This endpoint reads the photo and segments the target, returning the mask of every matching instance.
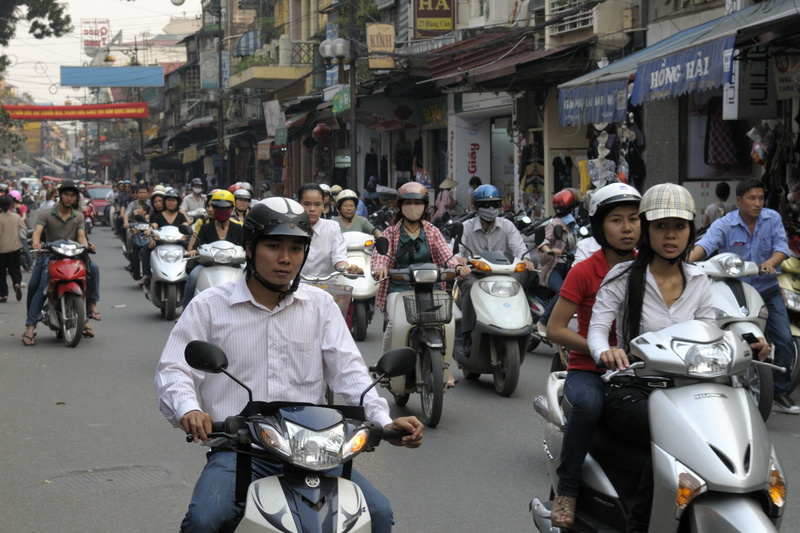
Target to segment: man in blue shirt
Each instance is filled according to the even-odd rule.
[[[794,347],[790,331],[790,324],[784,300],[777,280],[780,264],[790,255],[781,217],[778,212],[764,207],[765,193],[764,183],[751,177],[740,181],[736,189],[736,199],[739,209],[727,214],[713,223],[691,252],[688,260],[694,263],[713,251],[737,253],[745,260],[757,263],[763,275],[741,279],[753,286],[761,295],[769,313],[766,330],[767,336],[775,346],[775,364],[790,369]],[[774,372],[774,398],[773,411],[800,415],[800,409],[789,396],[790,377],[788,373]]]

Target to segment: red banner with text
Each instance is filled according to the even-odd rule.
[[[30,120],[37,121],[50,120],[54,121],[63,120],[93,120],[119,118],[147,118],[149,110],[146,102],[105,104],[85,105],[44,106],[30,105],[8,105],[2,106],[10,115],[12,120]]]

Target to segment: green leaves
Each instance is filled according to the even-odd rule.
[[[0,46],[7,46],[16,34],[16,26],[21,19],[30,22],[29,33],[39,40],[48,37],[59,37],[72,30],[71,19],[66,10],[68,5],[57,0],[3,0],[0,4]],[[3,53],[0,57],[0,76],[9,67],[10,63],[7,57]]]

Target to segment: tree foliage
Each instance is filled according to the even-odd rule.
[[[68,5],[57,0],[0,0],[0,46],[7,47],[16,34],[17,23],[24,20],[30,23],[29,34],[38,39],[54,36],[59,37],[72,30],[71,18],[66,11]],[[4,73],[10,63],[8,58],[4,53],[0,58],[0,76]]]

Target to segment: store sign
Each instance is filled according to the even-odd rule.
[[[111,37],[110,35],[111,31],[109,19],[81,19],[81,42],[82,52],[86,55],[93,58],[102,50],[109,46]]]
[[[756,46],[749,48],[746,60],[734,62],[734,72],[732,82],[726,84],[723,90],[723,120],[754,119],[758,120],[777,116],[777,99],[775,93],[775,84],[772,79],[772,71],[769,48],[765,46]]]
[[[776,96],[778,100],[800,97],[800,55],[793,55],[785,54],[773,54],[772,60],[774,81],[776,88]]]
[[[350,92],[349,87],[347,89],[339,91],[334,95],[333,102],[333,114],[336,115],[350,108],[351,104]]]
[[[729,36],[698,47],[685,50],[641,64],[637,68],[631,101],[634,106],[655,100],[679,96],[689,92],[706,90],[721,86],[731,80],[735,36]]]
[[[270,136],[274,136],[277,128],[285,124],[286,121],[284,112],[281,108],[279,100],[271,100],[263,103],[266,126],[267,134]]]
[[[414,38],[429,38],[439,36],[454,30],[454,0],[413,0],[414,16]]]
[[[105,104],[92,105],[68,106],[7,105],[2,106],[9,114],[11,119],[36,121],[47,120],[84,120],[130,118],[148,118],[148,105],[145,101],[135,103]]]
[[[570,125],[578,125],[603,122],[624,122],[626,118],[627,106],[627,96],[629,82],[626,78],[622,80],[596,83],[561,89],[559,93],[559,125],[562,127]]]
[[[387,24],[372,23],[366,25],[368,53],[369,55],[368,63],[369,69],[395,69],[395,60],[391,55],[395,50],[395,30],[393,25]]]
[[[274,146],[286,146],[288,139],[288,127],[282,127],[276,128],[274,142]]]

